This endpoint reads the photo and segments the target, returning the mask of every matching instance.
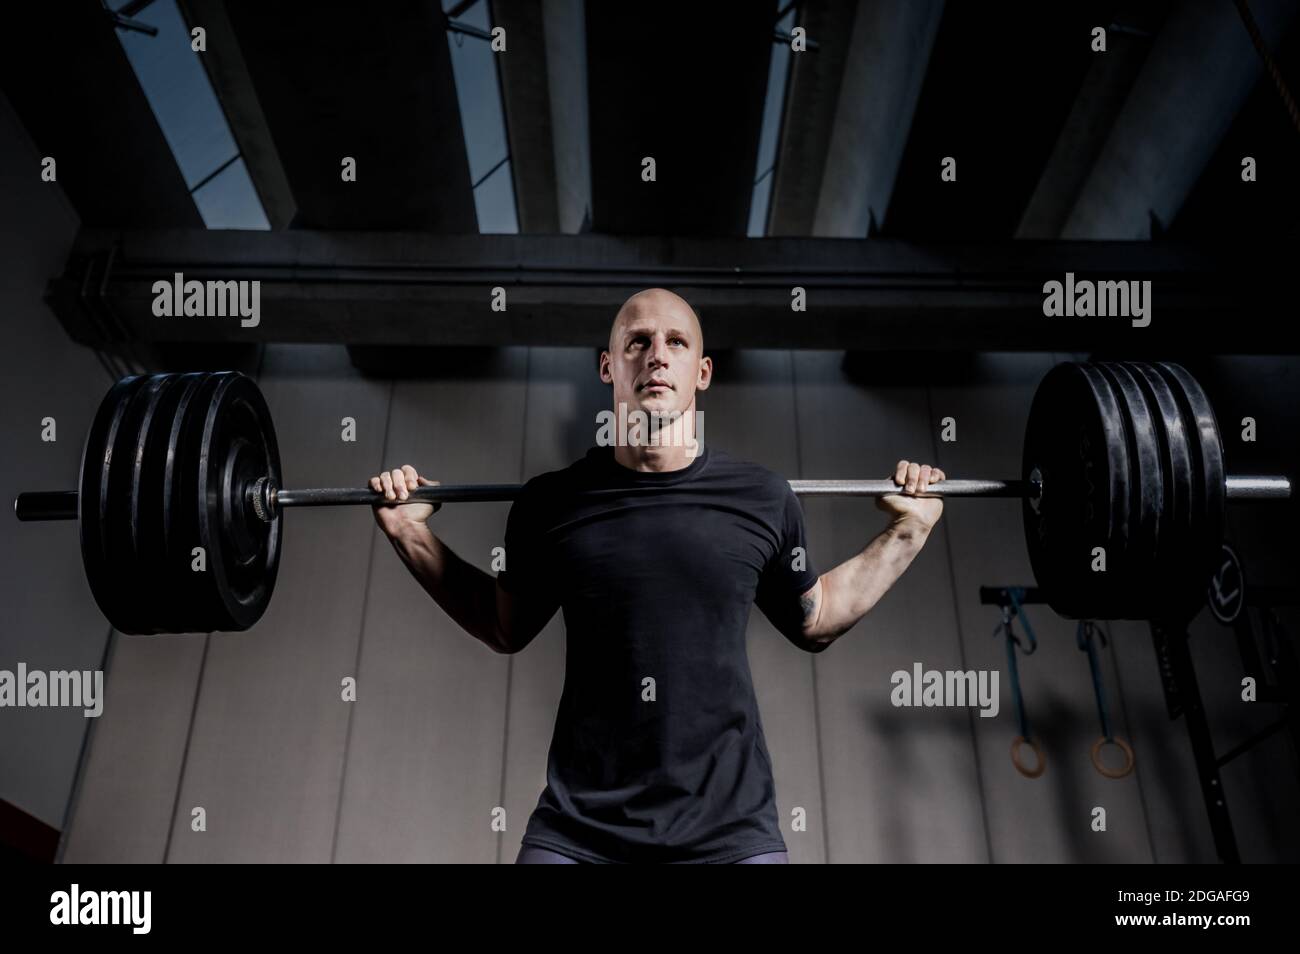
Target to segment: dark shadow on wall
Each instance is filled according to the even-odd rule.
[[[1031,783],[1038,787],[1026,797],[1052,799],[1053,835],[1069,846],[1065,856],[1050,860],[1059,863],[1096,863],[1123,860],[1090,829],[1091,812],[1109,786],[1141,785],[1142,792],[1125,792],[1127,802],[1142,806],[1141,839],[1131,845],[1129,861],[1152,861],[1146,813],[1153,806],[1177,812],[1175,827],[1163,818],[1165,856],[1153,860],[1192,863],[1215,863],[1205,804],[1187,768],[1193,763],[1187,732],[1181,720],[1171,721],[1160,705],[1126,713],[1134,724],[1165,727],[1157,743],[1134,741],[1117,722],[1115,732],[1133,742],[1136,759],[1135,775],[1123,780],[1107,780],[1093,770],[1088,751],[1098,731],[1096,708],[1068,704],[1053,692],[1028,695],[1032,674],[1025,674],[1030,725],[1048,759],[1045,774]],[[1300,859],[1300,845],[1289,817],[1294,811],[1294,788],[1281,783],[1289,767],[1283,740],[1262,747],[1223,776],[1244,862],[1293,863]],[[889,751],[884,761],[899,781],[883,806],[886,857],[869,860],[910,863],[919,860],[919,849],[911,834],[919,823],[906,780],[920,770],[915,758],[918,738],[936,733],[969,738],[965,711],[954,709],[927,711],[933,718],[908,721],[902,709],[867,704],[861,714],[873,734]],[[1003,707],[997,720],[996,746],[985,739],[983,773],[987,799],[1020,778],[1010,760],[1010,745],[1017,732],[1006,686]],[[992,862],[1007,862],[1007,847],[994,839]],[[1171,853],[1168,830],[1172,826],[1177,832]],[[1118,821],[1111,810],[1107,825],[1114,831]],[[981,793],[971,790],[968,796],[975,801]]]
[[[364,376],[384,379],[473,380],[507,380],[512,376],[510,352],[518,349],[487,347],[391,346],[375,345],[347,345],[347,352],[352,365]]]

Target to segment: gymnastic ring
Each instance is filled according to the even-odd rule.
[[[1107,738],[1102,736],[1092,745],[1091,756],[1094,766],[1100,774],[1106,777],[1115,779],[1122,778],[1131,773],[1135,763],[1135,757],[1132,748],[1123,740],[1117,737]],[[1111,769],[1105,766],[1099,757],[1102,746],[1109,742],[1118,746],[1125,755],[1125,763],[1121,769]]]
[[[1045,769],[1045,758],[1037,743],[1022,736],[1017,736],[1013,741],[1011,748],[1011,758],[1014,766],[1021,774],[1028,778],[1036,778],[1042,775]],[[1021,746],[1027,743],[1036,755],[1037,765],[1033,770],[1027,769],[1022,763],[1020,757]]]

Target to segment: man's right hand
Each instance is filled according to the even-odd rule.
[[[411,529],[424,525],[437,508],[431,503],[417,501],[398,506],[377,505],[373,508],[377,524],[389,538],[395,539]],[[370,478],[369,483],[371,489],[383,494],[386,501],[403,501],[408,499],[411,491],[417,487],[438,485],[438,481],[429,480],[419,475],[410,464]]]

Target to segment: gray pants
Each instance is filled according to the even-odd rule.
[[[559,853],[535,846],[523,845],[516,860],[516,864],[577,864],[581,862]],[[741,859],[737,864],[788,864],[788,853],[783,851],[765,853]]]

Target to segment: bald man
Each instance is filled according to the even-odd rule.
[[[899,460],[893,477],[901,493],[877,499],[888,524],[859,554],[820,576],[811,568],[801,506],[782,476],[703,444],[696,429],[696,397],[712,383],[714,361],[704,354],[700,319],[684,299],[662,288],[633,294],[617,313],[598,366],[601,380],[612,387],[613,411],[595,446],[570,467],[529,479],[509,511],[505,544],[507,567],[495,578],[460,559],[428,529],[431,504],[403,502],[413,487],[434,484],[407,465],[373,477],[369,484],[394,504],[375,507],[376,520],[410,571],[452,620],[498,653],[519,653],[562,608],[566,630],[566,676],[548,759],[547,782],[524,833],[518,863],[783,863],[788,860],[775,805],[772,771],[751,679],[745,640],[750,607],[755,604],[794,646],[811,653],[823,652],[872,608],[914,559],[943,511],[941,499],[914,497],[945,477],[938,468]]]

